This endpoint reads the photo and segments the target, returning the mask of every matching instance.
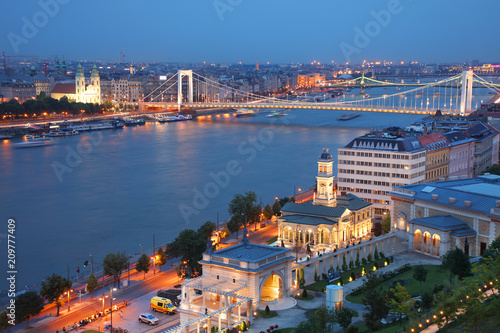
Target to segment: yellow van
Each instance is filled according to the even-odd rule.
[[[150,306],[153,311],[160,312],[166,314],[166,313],[171,314],[175,314],[177,309],[169,299],[161,297],[156,296],[151,299],[151,301]]]

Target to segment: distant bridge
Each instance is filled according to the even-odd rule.
[[[455,115],[465,115],[472,112],[472,94],[473,88],[488,88],[495,94],[499,93],[500,85],[491,83],[476,75],[471,71],[465,71],[460,75],[446,78],[440,81],[428,83],[396,83],[380,81],[362,76],[358,78],[324,86],[326,88],[361,89],[362,95],[349,101],[346,96],[343,101],[313,102],[301,100],[291,100],[280,98],[263,96],[246,91],[242,91],[209,78],[204,77],[190,70],[179,70],[177,74],[171,77],[145,97],[140,103],[140,110],[177,108],[180,112],[181,108],[257,108],[261,109],[274,108],[306,109],[317,110],[340,110],[370,112],[377,112],[419,114],[425,115],[439,110],[443,113]],[[364,89],[372,88],[375,87],[397,87],[398,93],[372,98],[364,93]],[[201,94],[199,89],[196,97],[200,100],[195,102],[193,97],[194,79],[197,86],[202,85],[202,89],[214,91],[219,91],[216,98],[207,94]],[[164,94],[175,86],[177,86],[177,102],[164,101]],[[416,87],[410,90],[400,91],[401,86]],[[187,78],[186,88],[184,89],[183,78]],[[183,90],[187,90],[186,97]]]

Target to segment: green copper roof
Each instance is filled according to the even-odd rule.
[[[99,73],[98,73],[96,65],[94,64],[91,74],[91,77],[99,77]]]
[[[76,76],[77,77],[84,77],[82,70],[81,64],[79,64],[77,69]]]

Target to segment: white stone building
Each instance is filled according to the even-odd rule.
[[[425,181],[425,173],[426,151],[417,138],[393,138],[387,135],[383,136],[367,135],[356,138],[343,148],[338,148],[338,190],[353,193],[364,200],[373,204],[374,216],[381,217],[390,212],[390,198],[388,194],[394,186],[418,183]]]
[[[289,249],[250,243],[246,237],[246,226],[242,241],[234,246],[212,252],[210,242],[200,264],[202,265],[202,276],[195,279],[186,279],[182,286],[182,301],[178,309],[180,316],[180,326],[168,332],[200,332],[200,328],[206,328],[209,333],[212,326],[219,330],[232,327],[244,321],[251,321],[254,309],[263,308],[265,304],[277,302],[281,299],[290,296],[292,285],[292,263],[294,259]]]

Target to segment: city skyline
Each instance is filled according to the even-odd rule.
[[[477,59],[481,62],[495,62],[500,49],[490,38],[479,22],[488,22],[488,27],[495,29],[495,7],[500,8],[499,4],[484,0],[478,1],[472,6],[466,1],[442,1],[438,3],[389,0],[377,3],[365,1],[353,3],[345,1],[336,2],[318,1],[301,6],[280,0],[268,4],[261,1],[247,2],[240,0],[217,0],[208,2],[147,4],[133,7],[116,1],[103,2],[87,1],[84,6],[69,0],[35,0],[9,4],[9,10],[1,13],[3,34],[0,41],[3,51],[10,55],[26,55],[35,54],[45,58],[56,55],[72,59],[117,61],[122,50],[127,61],[144,61],[228,63],[308,63],[316,60],[322,63],[341,63],[377,60],[433,62],[437,63],[452,62],[461,63]]]

